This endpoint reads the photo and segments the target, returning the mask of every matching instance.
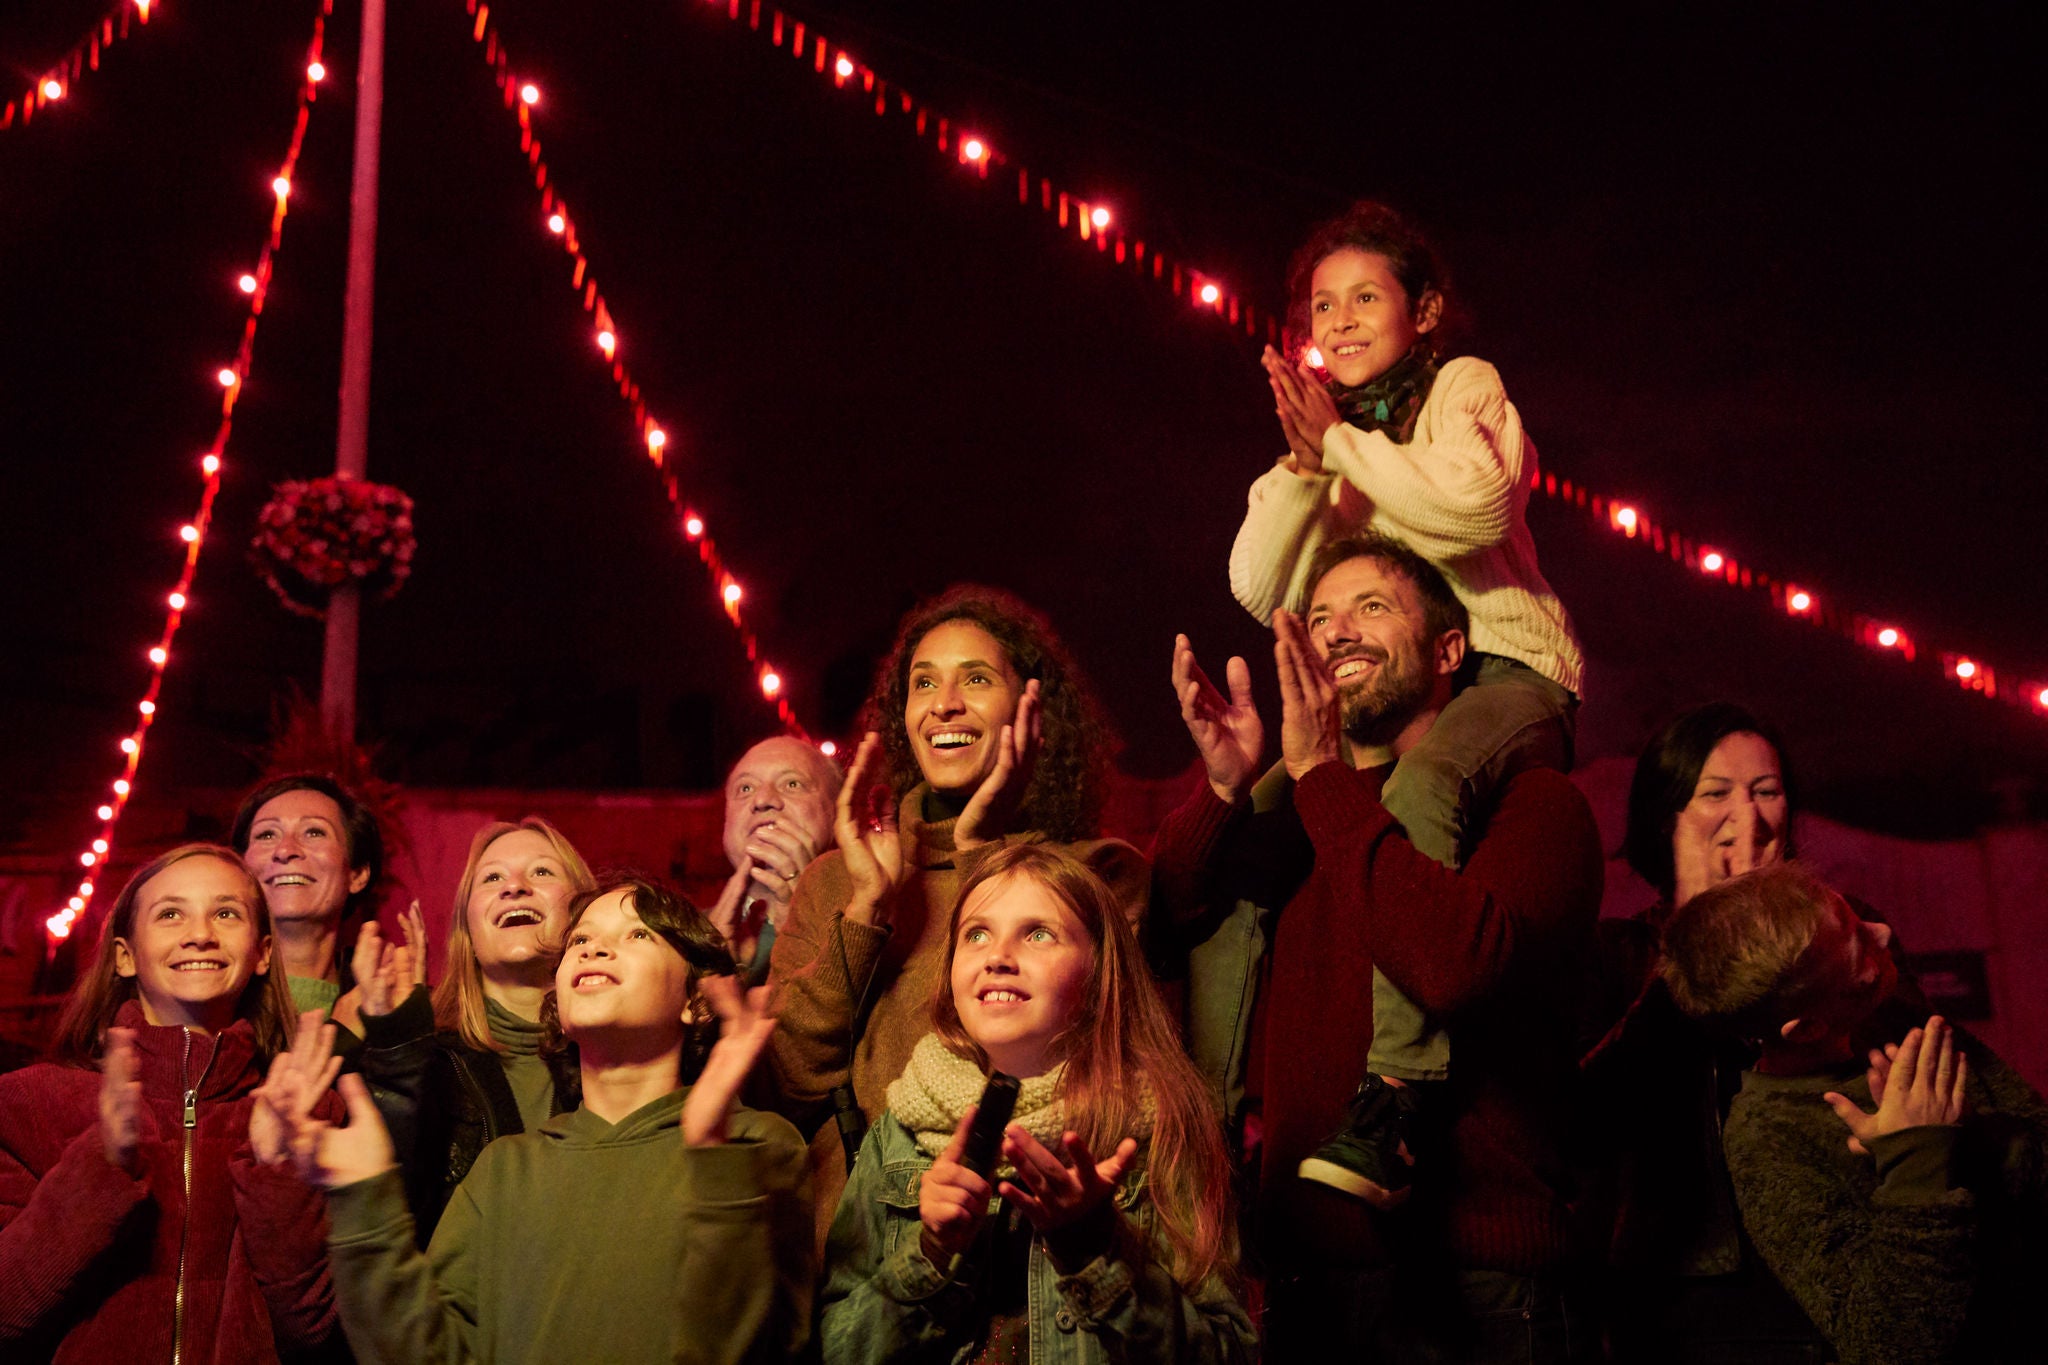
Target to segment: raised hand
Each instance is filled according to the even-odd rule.
[[[973,1120],[979,1105],[969,1105],[948,1145],[919,1181],[920,1216],[922,1224],[921,1247],[927,1259],[942,1268],[970,1248],[987,1214],[992,1190],[985,1178],[961,1164]]]
[[[720,1020],[720,1036],[690,1092],[681,1117],[682,1139],[689,1146],[719,1145],[725,1141],[728,1121],[733,1103],[776,1026],[772,985],[743,990],[736,976],[700,977],[698,989]]]
[[[1841,1093],[1829,1092],[1823,1097],[1850,1131],[1849,1150],[1867,1155],[1869,1141],[1910,1127],[1959,1125],[1965,1109],[1966,1057],[1954,1048],[1954,1030],[1937,1014],[1923,1027],[1910,1031],[1891,1057],[1875,1113],[1867,1113]]]
[[[1329,428],[1343,420],[1323,385],[1306,366],[1290,366],[1271,345],[1265,348],[1261,358],[1276,405],[1276,413],[1299,473],[1322,473],[1324,438]]]
[[[1171,677],[1184,721],[1196,745],[1213,792],[1227,804],[1234,804],[1255,778],[1263,749],[1263,724],[1253,701],[1248,664],[1239,656],[1228,659],[1225,677],[1231,693],[1228,700],[1219,692],[1196,660],[1188,636],[1176,635]]]
[[[286,1124],[287,1140],[300,1174],[309,1183],[331,1189],[372,1178],[396,1166],[395,1153],[390,1136],[362,1077],[354,1072],[340,1076],[336,1087],[347,1105],[348,1123],[340,1128],[306,1111]]]
[[[998,1186],[1002,1196],[1015,1202],[1042,1236],[1086,1219],[1112,1198],[1119,1181],[1135,1159],[1138,1143],[1126,1137],[1106,1161],[1096,1161],[1076,1132],[1066,1132],[1061,1141],[1065,1157],[1056,1156],[1021,1126],[1013,1124],[1006,1130],[1002,1152],[1016,1169],[1017,1177]]]
[[[880,734],[868,731],[858,749],[837,799],[834,834],[853,885],[852,898],[844,914],[857,922],[880,924],[887,922],[891,900],[904,875],[903,855],[898,833],[896,808],[890,792],[880,782],[883,760]]]
[[[142,1086],[137,1076],[134,1029],[111,1027],[106,1032],[101,1066],[102,1078],[98,1099],[99,1127],[103,1154],[110,1165],[133,1174],[143,1114]]]
[[[250,1117],[249,1138],[256,1159],[268,1165],[304,1157],[310,1160],[311,1151],[295,1151],[294,1142],[310,1144],[312,1139],[305,1129],[305,1119],[332,1085],[341,1068],[341,1059],[333,1055],[334,1028],[318,1009],[301,1013],[291,1047],[274,1057],[263,1085],[256,1090]]]
[[[415,987],[426,984],[428,978],[425,925],[416,899],[402,920],[406,935],[404,943],[384,940],[379,924],[373,918],[360,932],[351,960],[361,1014],[381,1016],[392,1014]]]
[[[1012,722],[1004,726],[999,734],[996,762],[956,821],[954,832],[955,848],[964,852],[1008,833],[1029,787],[1034,772],[1041,741],[1041,708],[1039,680],[1027,681]]]
[[[706,916],[712,927],[718,931],[736,957],[742,959],[743,937],[751,941],[754,934],[746,922],[746,908],[753,885],[755,867],[751,858],[743,856]]]
[[[785,917],[799,876],[817,856],[818,851],[807,834],[794,826],[775,824],[761,827],[753,832],[746,847],[746,860],[751,868],[755,898],[766,902],[769,920],[779,926]]]
[[[1282,700],[1281,749],[1288,775],[1298,780],[1320,764],[1342,759],[1339,729],[1341,710],[1336,685],[1314,648],[1300,619],[1283,608],[1273,612],[1276,663]]]

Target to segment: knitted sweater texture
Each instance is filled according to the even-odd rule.
[[[1297,608],[1312,586],[1305,581],[1309,565],[1322,544],[1369,528],[1400,540],[1439,568],[1471,616],[1470,646],[1519,661],[1574,692],[1583,694],[1583,657],[1567,612],[1542,575],[1524,513],[1538,458],[1493,367],[1480,359],[1462,356],[1444,364],[1418,416],[1412,441],[1399,445],[1383,431],[1367,432],[1340,422],[1324,435],[1324,473],[1301,476],[1280,463],[1253,483],[1245,519],[1230,555],[1232,594],[1263,624],[1277,607]]]

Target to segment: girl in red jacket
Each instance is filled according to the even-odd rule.
[[[140,869],[121,891],[108,915],[94,960],[79,979],[59,1025],[51,1062],[0,1077],[0,1356],[11,1362],[269,1362],[332,1337],[336,1321],[324,1253],[325,1209],[284,1165],[275,1118],[258,1100],[266,1063],[286,1045],[289,1007],[281,975],[273,973],[270,922],[260,890],[231,850],[195,843],[168,852]]]

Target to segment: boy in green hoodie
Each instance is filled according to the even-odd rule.
[[[341,1078],[350,1124],[337,1129],[307,1115],[299,1097],[284,1118],[303,1172],[330,1192],[330,1255],[343,1324],[361,1365],[528,1365],[575,1360],[710,1362],[784,1360],[797,1354],[809,1331],[812,1273],[807,1148],[785,1119],[737,1107],[736,1096],[774,1026],[763,991],[742,993],[719,935],[686,899],[637,879],[577,898],[542,1025],[575,1046],[583,1102],[532,1132],[503,1138],[486,1148],[451,1200],[424,1255],[418,1251],[388,1135],[358,1077]],[[678,1087],[692,1033],[708,1020],[707,1005],[723,1025],[694,1085]],[[325,1068],[318,1040],[305,1033],[290,1065],[300,1097],[313,1095]]]
[[[2048,1106],[1991,1051],[1936,1015],[1887,1046],[1913,1016],[1901,1017],[1889,926],[1860,918],[1847,900],[1796,864],[1781,864],[1727,881],[1688,900],[1666,923],[1659,971],[1679,1009],[1761,1049],[1729,1111],[1722,1141],[1744,1227],[1763,1258],[1845,1362],[1985,1362],[2037,1358],[2037,1340],[2021,1355],[2008,1355],[2029,1317],[2022,1308],[2048,1266]]]

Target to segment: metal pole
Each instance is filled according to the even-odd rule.
[[[366,472],[381,120],[385,0],[363,0],[355,131],[339,421],[335,473],[339,477],[361,479]],[[349,585],[334,589],[328,605],[322,681],[322,714],[330,729],[351,740],[354,736],[360,600],[360,588]]]

